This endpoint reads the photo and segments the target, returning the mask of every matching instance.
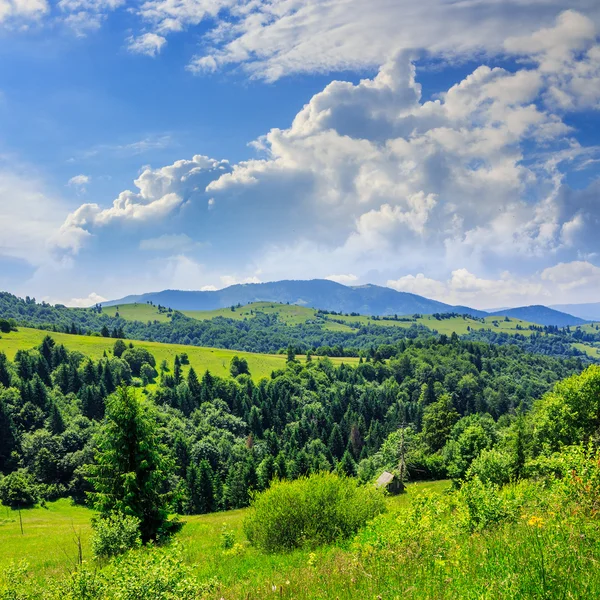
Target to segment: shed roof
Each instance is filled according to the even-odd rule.
[[[381,474],[377,480],[376,485],[379,487],[388,485],[390,483],[394,480],[395,476],[395,475],[389,472],[386,471]]]

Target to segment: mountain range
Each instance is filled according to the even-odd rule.
[[[451,305],[410,293],[397,291],[390,288],[370,284],[358,286],[347,286],[328,280],[287,280],[263,283],[238,284],[214,291],[198,291],[166,290],[138,295],[132,295],[116,300],[104,302],[104,306],[150,302],[179,310],[213,310],[239,304],[263,301],[294,304],[331,311],[381,316],[444,313],[468,314],[479,317],[492,316],[506,316],[542,325],[571,326],[583,324],[587,319],[541,305],[513,308],[489,312],[465,306]]]

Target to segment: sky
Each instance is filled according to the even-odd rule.
[[[0,290],[79,307],[131,294],[170,289],[218,289],[235,283],[325,278],[349,285],[376,284],[476,308],[600,301],[600,3],[594,0],[278,0],[0,0]]]

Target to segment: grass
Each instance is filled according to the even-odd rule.
[[[266,584],[280,584],[288,580],[299,583],[297,572],[307,565],[310,554],[310,550],[299,550],[285,554],[264,554],[247,545],[242,527],[246,509],[203,515],[181,517],[186,523],[175,539],[182,545],[185,559],[201,581],[215,577],[230,593],[226,598],[246,597],[247,591],[256,589]],[[12,563],[26,560],[34,577],[39,580],[62,576],[72,570],[77,558],[78,551],[75,534],[81,535],[83,560],[92,561],[90,541],[92,511],[83,507],[73,506],[69,500],[63,499],[47,504],[45,508],[40,507],[22,511],[24,535],[20,532],[18,512],[0,506],[0,572]],[[426,490],[440,493],[449,487],[448,481],[409,483],[406,494],[388,498],[389,511],[401,513],[408,505],[411,497]],[[221,534],[224,527],[232,531],[239,546],[232,552],[224,552],[221,547]],[[331,549],[325,548],[319,552],[327,553]]]
[[[26,560],[30,565],[33,573],[36,577],[45,578],[63,575],[69,571],[77,561],[78,551],[76,538],[80,534],[84,557],[90,557],[90,547],[91,529],[90,520],[93,513],[89,509],[72,505],[66,498],[47,504],[45,508],[39,507],[21,511],[23,523],[23,535],[21,534],[18,511],[0,507],[0,572],[12,562]]]
[[[125,320],[146,322],[148,321],[169,322],[168,314],[159,312],[157,307],[142,303],[135,303],[133,304],[126,304],[119,306],[103,307],[103,313],[107,314],[108,316],[115,317],[117,313]]]
[[[562,493],[554,494],[536,483],[522,483],[497,496],[471,496],[469,501],[443,497],[449,482],[416,483],[408,486],[407,494],[388,499],[388,512],[363,529],[354,540],[315,549],[276,554],[264,554],[246,544],[243,532],[245,509],[184,518],[186,524],[174,540],[182,550],[184,561],[200,582],[217,581],[218,587],[202,598],[213,600],[255,600],[269,598],[304,600],[404,599],[415,600],[550,598],[597,598],[600,590],[598,519],[583,512],[581,506],[570,504]],[[17,514],[11,511],[0,525],[0,572],[14,561],[27,560],[32,575],[38,582],[60,576],[72,569],[77,550],[72,531],[81,531],[84,559],[92,565],[89,546],[91,510],[73,507],[63,499],[46,507],[23,511],[25,534],[20,534]],[[492,519],[483,529],[469,529],[465,522],[467,508]],[[224,550],[221,544],[223,527],[232,533],[236,543],[232,550]],[[503,509],[511,513],[497,518],[495,498],[501,498]],[[411,506],[411,500],[424,492],[431,498]],[[134,552],[155,552],[151,549]]]
[[[572,346],[584,352],[589,356],[596,359],[600,359],[600,348],[584,343],[573,343]]]
[[[213,374],[224,377],[229,376],[229,368],[231,360],[236,355],[247,360],[252,377],[256,381],[264,377],[270,377],[272,370],[285,368],[287,356],[252,353],[222,349],[131,340],[135,346],[148,349],[155,357],[158,365],[164,359],[172,366],[176,354],[187,353],[191,364],[199,375],[208,370]],[[49,332],[27,328],[20,328],[17,332],[2,335],[0,339],[0,351],[5,353],[11,361],[18,349],[29,349],[39,346],[45,336],[50,335],[57,343],[62,344],[69,350],[78,351],[94,359],[101,358],[104,352],[110,353],[114,344],[114,339],[92,336],[83,336]],[[334,364],[348,363],[355,364],[359,361],[355,358],[331,358]],[[304,360],[300,355],[297,360]],[[183,367],[185,372],[190,367]]]

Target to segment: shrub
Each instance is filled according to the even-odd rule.
[[[483,450],[472,462],[466,474],[466,479],[471,479],[477,477],[485,484],[504,485],[509,483],[513,469],[513,463],[512,458],[508,453],[495,449]]]
[[[0,500],[3,504],[12,508],[26,508],[33,507],[38,500],[38,490],[31,475],[25,469],[20,469],[9,474],[0,481]]]
[[[220,542],[221,548],[225,550],[229,550],[233,548],[235,543],[235,533],[225,524],[223,524],[220,537]]]
[[[299,547],[313,547],[349,537],[368,521],[385,510],[385,502],[382,494],[373,487],[361,487],[355,479],[342,477],[329,473],[321,473],[291,482],[275,481],[269,489],[255,496],[250,512],[244,523],[244,529],[250,543],[267,552],[284,551]]]
[[[97,518],[93,522],[94,535],[92,539],[92,550],[95,557],[100,558],[112,557],[131,549],[141,545],[140,528],[140,520],[135,517],[116,512],[104,517]]]

